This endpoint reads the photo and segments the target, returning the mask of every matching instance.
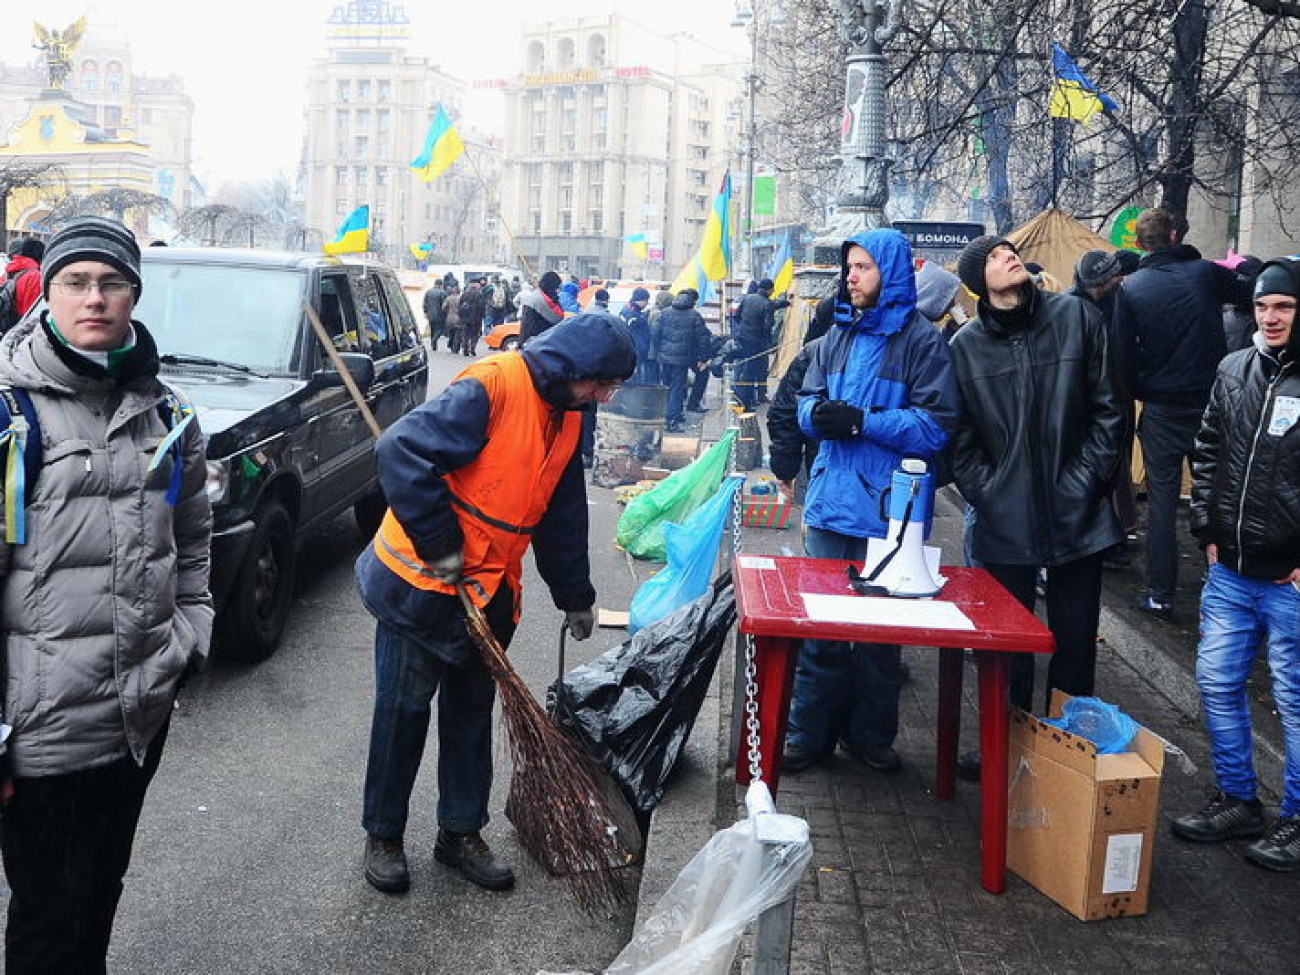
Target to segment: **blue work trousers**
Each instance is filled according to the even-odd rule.
[[[897,733],[901,685],[901,648],[896,645],[868,644],[807,640],[800,651],[789,718],[787,745],[817,756],[832,753],[841,738],[850,746],[880,748],[892,745]],[[806,526],[805,553],[812,558],[839,559],[862,566],[868,540]]]

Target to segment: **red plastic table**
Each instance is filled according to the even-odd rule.
[[[809,619],[802,594],[849,595],[845,561],[741,555],[736,561],[734,574],[739,630],[754,637],[762,776],[774,794],[777,790],[797,656],[803,639],[815,639],[937,647],[940,651],[937,729],[936,798],[952,799],[958,741],[963,649],[975,649],[978,669],[978,702],[982,764],[981,793],[982,885],[993,894],[1005,891],[1009,709],[1009,666],[1011,653],[1049,653],[1055,648],[1051,632],[983,569],[945,567],[940,571],[949,579],[937,599],[955,604],[974,625],[974,630],[843,622]],[[743,785],[750,779],[744,734],[736,758],[736,780]]]

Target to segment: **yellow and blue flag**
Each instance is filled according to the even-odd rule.
[[[730,220],[731,180],[729,170],[725,175],[705,225],[703,237],[697,257],[700,268],[709,281],[725,279],[729,272],[731,259],[730,250]]]
[[[464,144],[455,129],[443,105],[439,104],[437,112],[429,128],[422,151],[409,165],[410,170],[426,182],[432,181],[450,166],[464,152]]]
[[[428,262],[434,248],[433,242],[416,242],[409,244],[409,249],[413,256],[417,261]]]
[[[1096,113],[1119,111],[1119,105],[1107,95],[1099,91],[1095,83],[1084,74],[1060,45],[1053,41],[1053,67],[1056,78],[1052,91],[1050,106],[1051,117],[1068,119],[1086,124]]]
[[[794,265],[792,248],[791,233],[787,230],[781,245],[774,257],[766,276],[773,281],[773,295],[780,296],[788,292],[793,284]]]
[[[645,260],[648,254],[648,244],[644,232],[625,236],[625,242],[631,245],[633,252],[638,259]]]
[[[334,240],[323,244],[323,251],[328,254],[361,253],[369,250],[369,205],[362,205],[357,208],[346,218]]]

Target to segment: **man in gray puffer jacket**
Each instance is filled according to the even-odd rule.
[[[20,513],[26,539],[17,539],[18,517],[7,526],[11,543],[0,549],[0,612],[5,632],[7,766],[0,771],[0,848],[10,889],[6,943],[6,972],[101,972],[146,790],[157,768],[179,682],[208,652],[213,613],[208,586],[211,512],[205,489],[204,443],[193,416],[157,378],[159,359],[154,341],[142,324],[130,318],[141,288],[139,249],[128,228],[115,221],[86,217],[58,232],[49,243],[41,274],[48,310],[23,322],[0,342],[0,381],[33,404],[40,428],[41,466]],[[3,487],[17,495],[12,466]]]

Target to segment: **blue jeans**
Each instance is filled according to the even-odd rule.
[[[1251,726],[1245,685],[1262,638],[1267,635],[1268,660],[1272,676],[1274,697],[1283,728],[1286,760],[1281,815],[1300,816],[1300,593],[1294,585],[1244,577],[1224,565],[1211,564],[1201,600],[1201,632],[1196,671],[1218,787],[1229,796],[1247,800],[1255,798],[1257,782],[1253,764]]]
[[[789,718],[788,745],[814,755],[830,754],[841,737],[852,747],[870,746],[878,748],[892,745],[898,730],[899,699],[901,691],[901,648],[896,645],[865,644],[807,640],[800,651]],[[867,540],[807,526],[805,544],[806,555],[816,558],[831,558],[861,564],[865,556]]]
[[[495,695],[494,683],[476,652],[459,665],[452,665],[383,622],[378,622],[375,647],[376,691],[364,788],[363,825],[367,832],[386,840],[398,840],[404,835],[411,792],[421,763],[431,716],[431,699],[438,692],[438,788],[437,821],[442,828],[463,834],[480,830],[488,821],[487,809],[492,779],[492,712]]]
[[[1149,596],[1162,602],[1171,602],[1175,594],[1178,564],[1177,519],[1184,461],[1193,450],[1202,415],[1201,408],[1148,403],[1144,405],[1137,429],[1146,472],[1148,517],[1147,526],[1146,590]]]

